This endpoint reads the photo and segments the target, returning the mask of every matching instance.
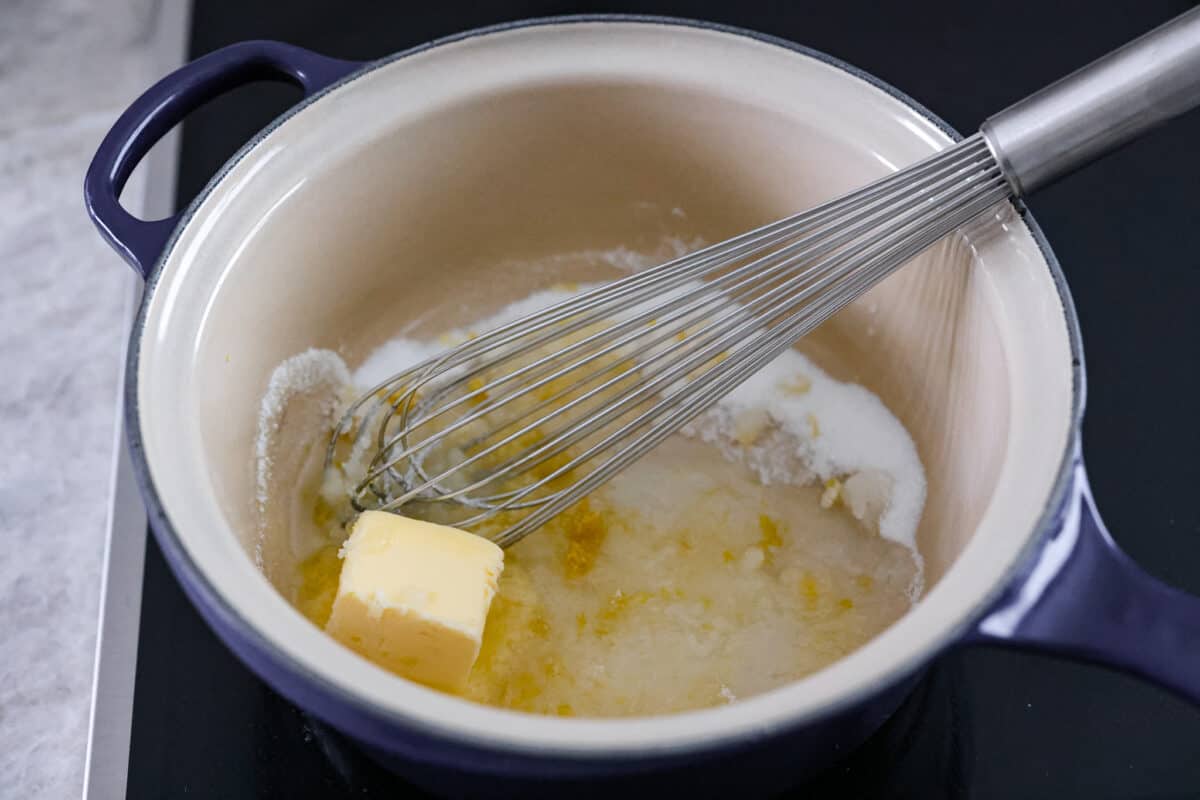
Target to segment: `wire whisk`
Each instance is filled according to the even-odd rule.
[[[352,507],[411,513],[476,531],[503,546],[511,545],[601,485],[718,401],[765,364],[924,250],[1015,195],[1027,193],[1141,133],[1149,124],[1187,110],[1200,102],[1200,11],[1193,11],[988,120],[978,133],[943,151],[836,200],[574,296],[467,341],[377,384],[350,406],[330,436],[325,467],[344,476]]]

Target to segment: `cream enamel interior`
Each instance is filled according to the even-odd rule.
[[[621,750],[648,752],[730,737],[800,719],[886,680],[899,665],[916,666],[964,622],[1012,567],[1044,509],[1068,442],[1072,419],[1072,365],[1067,323],[1051,273],[1027,228],[1008,211],[927,254],[822,328],[804,348],[837,376],[861,381],[878,393],[914,434],[931,482],[920,538],[931,588],[911,613],[854,654],[797,684],[720,709],[638,720],[552,719],[481,707],[403,681],[360,659],[311,626],[276,592],[247,554],[254,527],[253,439],[258,403],[274,365],[309,346],[335,348],[354,365],[375,345],[415,324],[443,330],[524,295],[549,279],[494,264],[572,250],[639,244],[649,229],[629,221],[636,203],[686,208],[689,224],[711,241],[811,205],[947,146],[949,137],[900,101],[840,69],[778,46],[725,32],[637,22],[532,26],[468,38],[401,59],[353,80],[287,120],[245,155],[202,202],[172,250],[145,314],[137,387],[145,455],[163,507],[188,554],[208,582],[271,644],[328,682],[386,711],[456,735],[513,747],[575,752]]]

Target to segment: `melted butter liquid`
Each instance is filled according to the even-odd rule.
[[[675,436],[582,502],[505,552],[505,567],[487,623],[481,652],[464,695],[485,704],[545,714],[615,716],[665,713],[716,705],[771,689],[814,672],[861,646],[909,610],[916,567],[909,550],[862,529],[844,508],[820,508],[821,487],[763,486],[748,472],[729,463],[707,445]],[[335,546],[325,546],[302,563],[294,603],[311,620],[322,628],[330,612],[340,567]]]

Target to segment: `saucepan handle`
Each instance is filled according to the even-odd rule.
[[[1145,572],[1115,544],[1098,514],[1081,459],[1076,460],[1073,481],[1056,530],[1046,542],[1026,575],[979,623],[968,641],[1026,647],[1098,663],[1141,676],[1200,705],[1200,598],[1172,588]]]
[[[84,191],[88,211],[103,236],[140,275],[147,278],[178,222],[179,214],[159,220],[139,220],[120,206],[119,196],[135,167],[157,141],[192,112],[214,98],[237,87],[257,81],[289,81],[299,86],[307,98],[361,67],[362,63],[329,58],[298,47],[274,41],[247,41],[219,49],[181,67],[151,87],[133,102],[104,137],[86,173]]]

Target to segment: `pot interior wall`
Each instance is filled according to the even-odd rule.
[[[850,142],[825,127],[819,106],[774,110],[693,88],[593,81],[541,86],[475,97],[406,121],[300,180],[240,239],[208,312],[197,353],[201,433],[212,483],[229,520],[249,551],[257,545],[253,464],[256,415],[271,370],[283,359],[313,346],[338,350],[353,367],[377,344],[402,332],[431,335],[478,318],[530,292],[562,281],[617,277],[620,271],[564,260],[561,270],[531,269],[524,264],[558,254],[623,247],[646,253],[663,253],[663,239],[712,242],[818,203],[890,171],[867,132]],[[1005,453],[1009,419],[1009,383],[987,282],[977,278],[970,239],[963,236],[936,247],[808,337],[799,347],[835,376],[860,382],[878,394],[913,434],[929,477],[929,495],[918,537],[931,587],[964,548],[988,502]],[[267,571],[277,583],[287,581],[286,519],[273,512],[265,549]],[[256,190],[253,177],[241,189]]]

